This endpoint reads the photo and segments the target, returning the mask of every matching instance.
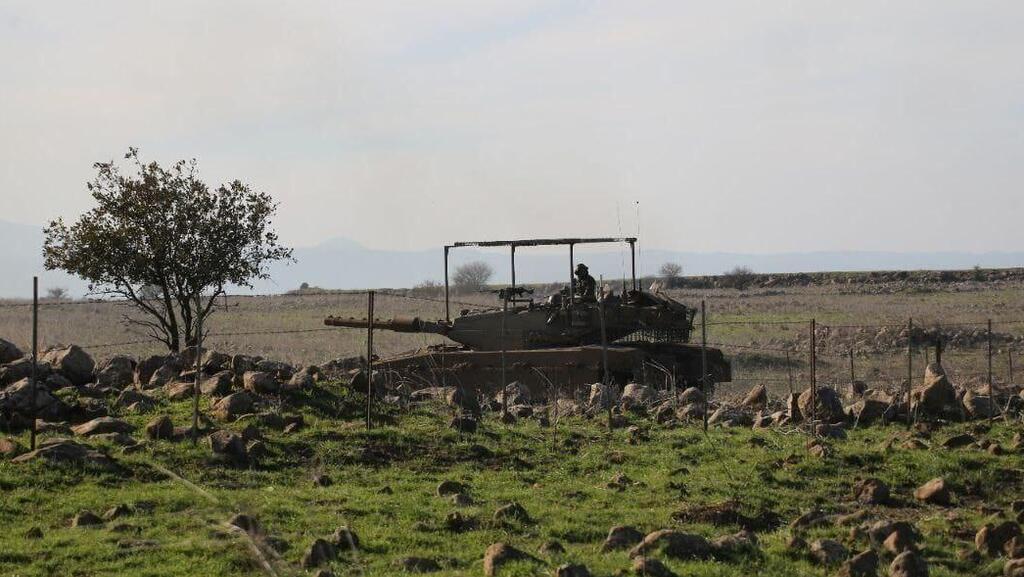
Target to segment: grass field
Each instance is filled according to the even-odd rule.
[[[649,440],[631,445],[623,428],[608,434],[601,420],[564,419],[551,428],[540,428],[532,419],[510,427],[488,418],[477,434],[460,435],[446,427],[445,409],[428,405],[406,414],[388,416],[389,424],[368,432],[362,428],[361,396],[334,384],[290,400],[284,410],[304,413],[307,428],[289,435],[264,428],[269,455],[257,465],[241,468],[211,462],[205,442],[195,449],[189,442],[155,441],[133,454],[121,456],[115,446],[98,444],[117,457],[123,471],[114,473],[44,465],[0,462],[0,574],[24,576],[79,575],[300,575],[300,558],[311,543],[346,525],[357,533],[361,548],[330,563],[336,575],[393,575],[403,572],[395,565],[406,556],[426,557],[441,565],[436,575],[481,575],[484,550],[493,542],[506,542],[538,558],[503,570],[500,575],[547,575],[565,561],[584,563],[594,575],[621,575],[631,567],[626,551],[601,552],[601,544],[612,525],[633,525],[643,533],[671,527],[713,538],[740,530],[736,522],[714,520],[707,513],[729,507],[758,522],[758,550],[727,559],[696,561],[662,558],[679,576],[832,575],[836,569],[811,562],[805,553],[788,551],[786,541],[797,532],[787,525],[799,515],[817,507],[832,515],[864,510],[860,523],[881,519],[910,520],[923,536],[920,546],[934,577],[999,575],[1001,559],[958,559],[957,550],[971,550],[974,533],[985,520],[1007,514],[1011,501],[1024,495],[1024,453],[997,456],[977,449],[938,449],[943,439],[968,429],[1007,448],[1018,425],[959,425],[916,435],[933,449],[904,449],[898,441],[912,435],[901,426],[853,430],[848,440],[833,442],[827,458],[813,457],[805,447],[807,435],[779,430],[713,429],[705,436],[698,427],[663,427],[637,417],[634,422],[650,432]],[[878,477],[890,485],[895,501],[889,505],[861,505],[852,499],[852,484],[865,477]],[[228,530],[225,522],[236,512],[256,517],[266,532],[259,549],[272,569],[266,570],[245,537]],[[939,475],[954,487],[953,507],[920,504],[911,496],[915,487]],[[870,546],[835,519],[799,533],[807,539],[834,538],[856,553]],[[119,504],[128,505],[127,515],[93,528],[71,528],[68,521],[83,509],[101,513]],[[443,479],[465,483],[473,503],[460,506],[434,492]],[[494,510],[510,502],[521,503],[531,521],[495,521]],[[160,406],[180,424],[188,422],[189,402]],[[445,516],[457,510],[467,519],[467,529],[448,529]],[[565,546],[564,556],[537,552],[550,539]],[[609,488],[609,481],[621,473],[631,480],[622,488]],[[334,484],[318,487],[312,482],[315,474],[328,474]],[[126,419],[140,427],[149,417],[126,415]]]

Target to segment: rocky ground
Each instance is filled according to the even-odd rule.
[[[621,391],[592,384],[583,397],[547,403],[516,384],[495,395],[464,388],[410,389],[374,381],[373,430],[365,430],[366,383],[349,360],[299,368],[265,359],[205,351],[200,355],[200,422],[191,427],[197,351],[138,359],[115,355],[99,364],[74,345],[48,351],[38,367],[39,446],[31,452],[26,428],[31,364],[14,345],[0,340],[0,489],[0,574],[35,575],[295,575],[423,573],[441,575],[846,575],[935,576],[1024,575],[1024,451],[1020,387],[1000,386],[994,399],[954,382],[934,363],[915,386],[910,408],[894,392],[859,384],[841,393],[828,388],[780,399],[758,385],[734,402],[708,401],[697,388],[671,393],[631,384]]]

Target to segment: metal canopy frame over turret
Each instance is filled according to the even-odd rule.
[[[449,253],[451,249],[465,247],[497,247],[506,246],[510,247],[511,286],[516,288],[515,257],[517,247],[556,246],[569,246],[570,270],[570,307],[575,297],[574,252],[574,246],[578,244],[595,244],[626,243],[630,245],[631,257],[631,286],[633,291],[638,290],[636,274],[636,249],[637,237],[606,237],[604,238],[572,238],[550,239],[531,239],[500,241],[458,242],[444,246],[445,315],[447,321],[451,321],[450,309],[449,268]]]

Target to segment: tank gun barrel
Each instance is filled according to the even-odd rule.
[[[388,320],[374,319],[373,324],[374,329],[387,330],[403,333],[429,333],[445,335],[451,328],[447,323],[422,320],[418,317],[396,317]],[[342,317],[329,316],[323,320],[325,325],[330,326],[356,328],[366,328],[370,325],[366,318]]]

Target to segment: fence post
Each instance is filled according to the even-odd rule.
[[[500,340],[501,344],[500,358],[501,362],[502,403],[502,412],[503,422],[508,422],[508,387],[506,371],[506,324],[509,296],[508,292],[503,292],[503,307],[502,311]]]
[[[32,351],[31,384],[30,390],[31,398],[31,423],[30,444],[31,450],[36,450],[37,423],[37,379],[38,347],[38,277],[34,275],[33,280],[32,332]]]
[[[849,350],[849,363],[850,379],[850,383],[851,391],[853,391],[855,387],[855,381],[854,352],[852,346]]]
[[[1013,373],[1013,366],[1012,349],[1008,345],[1007,349],[1008,371],[1008,383],[1012,385],[1014,380]]]
[[[708,428],[708,416],[709,392],[707,388],[707,362],[706,347],[707,343],[706,334],[706,301],[702,298],[701,305],[701,368],[702,372],[701,377],[701,389],[704,396],[703,411],[702,420],[703,418],[703,429],[706,434]]]
[[[817,419],[817,401],[816,368],[816,319],[810,319],[810,357],[811,417],[812,429],[816,429],[813,424]]]
[[[374,305],[375,295],[373,290],[367,292],[368,321],[367,326],[367,391],[366,420],[366,428],[368,432],[372,427],[371,415],[372,405],[373,354]]]
[[[604,311],[604,300],[605,296],[604,289],[603,276],[600,277],[601,289],[600,299],[598,308],[600,324],[602,353],[603,373],[602,381],[605,389],[606,399],[608,403],[607,416],[609,435],[612,430],[613,413],[612,410],[612,386],[608,364],[607,338]]]
[[[993,346],[992,320],[988,318],[987,323],[987,372],[990,418],[995,416],[995,405],[993,383],[993,366],[992,362],[993,356],[992,344]]]
[[[792,366],[790,352],[788,349],[785,351],[786,357],[786,363],[788,379],[789,390],[790,398],[794,395],[794,384],[792,370]]]
[[[202,300],[201,294],[196,296],[196,311],[197,317],[195,339],[195,361],[194,365],[195,375],[193,394],[193,404],[192,427],[191,437],[193,445],[196,445],[198,440],[199,404],[201,373],[202,341],[203,326],[202,319]]]
[[[904,395],[907,405],[907,412],[906,423],[909,430],[912,423],[911,398],[911,393],[913,378],[913,322],[912,317],[908,318],[907,333],[908,331],[907,353],[907,380],[904,389]]]

